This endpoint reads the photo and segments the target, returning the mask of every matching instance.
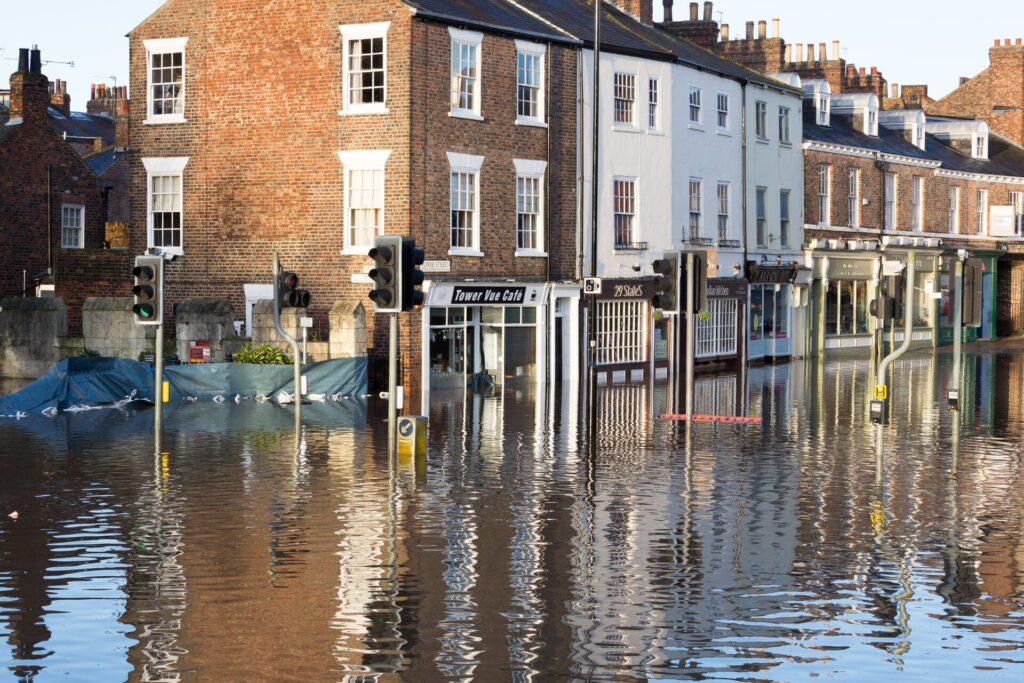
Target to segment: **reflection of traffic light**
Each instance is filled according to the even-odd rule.
[[[134,303],[132,309],[137,324],[144,325],[158,325],[162,323],[162,296],[163,260],[162,256],[138,256],[135,260],[135,265],[132,271],[134,278],[134,284],[132,291],[134,298]]]
[[[403,239],[398,236],[376,236],[374,240],[374,246],[369,250],[369,255],[374,261],[374,268],[369,272],[369,276],[374,283],[375,287],[369,294],[369,298],[373,301],[376,312],[401,312],[403,308],[401,279],[401,264],[403,248]]]
[[[311,302],[311,296],[308,290],[299,289],[299,279],[296,273],[290,272],[283,272],[278,275],[277,288],[277,296],[280,308],[308,308]]]
[[[962,324],[966,327],[980,327],[982,323],[982,298],[984,267],[984,260],[972,258],[965,261],[963,275]]]
[[[408,311],[423,304],[424,300],[423,292],[416,289],[424,283],[424,273],[418,268],[425,262],[425,254],[424,250],[416,248],[415,238],[402,238],[402,252],[400,260],[401,274],[400,278],[401,298],[401,307],[403,311]]]
[[[679,265],[680,261],[680,253],[675,251],[667,251],[662,258],[654,261],[652,267],[656,276],[654,281],[655,293],[651,300],[652,307],[668,313],[679,313],[680,307],[679,291],[680,275]]]

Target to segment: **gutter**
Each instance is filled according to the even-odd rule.
[[[474,20],[438,12],[428,11],[410,7],[410,11],[413,16],[423,19],[432,19],[439,22],[459,26],[466,26],[478,28],[499,34],[528,37],[547,42],[556,42],[562,44],[581,45],[582,41],[577,39],[539,32],[520,29],[515,29],[486,22]]]

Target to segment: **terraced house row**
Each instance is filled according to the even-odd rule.
[[[586,328],[596,330],[599,380],[613,382],[663,375],[681,345],[670,319],[651,309],[652,262],[669,249],[702,249],[708,254],[709,302],[695,339],[700,361],[774,361],[825,353],[866,353],[875,322],[868,312],[883,261],[917,256],[919,312],[914,339],[933,346],[951,340],[950,302],[930,295],[947,289],[957,248],[986,259],[985,324],[976,334],[985,337],[1022,332],[1024,158],[1013,112],[1024,105],[1024,47],[1006,40],[992,49],[992,67],[941,101],[931,100],[925,86],[890,86],[877,68],[861,69],[841,58],[838,43],[786,44],[776,20],[747,23],[742,37],[715,21],[711,2],[679,9],[667,0],[656,24],[651,0],[603,1],[599,90],[594,98],[593,4],[584,0],[302,0],[290,3],[170,0],[130,33],[130,98],[117,106],[130,185],[130,252],[159,249],[167,255],[167,317],[187,297],[229,298],[242,336],[252,333],[255,303],[271,298],[270,255],[275,251],[315,295],[309,312],[321,331],[335,302],[368,305],[368,250],[376,234],[412,235],[427,253],[426,305],[402,318],[402,381],[414,405],[433,394],[465,391],[469,377],[485,372],[502,388],[529,389],[577,379],[585,367]],[[368,313],[370,359],[384,360],[386,324]],[[594,275],[604,280],[594,319],[588,319],[581,279]],[[87,291],[88,274],[78,270],[63,279],[57,267],[57,292]],[[85,253],[100,246],[90,211],[80,240]],[[595,107],[599,118],[597,163],[593,157]],[[598,199],[596,227],[591,220],[594,182]]]

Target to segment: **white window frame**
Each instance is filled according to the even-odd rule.
[[[867,110],[866,123],[866,135],[873,137],[878,137],[878,111],[872,108]]]
[[[515,256],[520,257],[547,257],[545,239],[545,221],[546,211],[545,178],[547,162],[542,160],[512,159],[516,172],[516,247]],[[536,231],[533,248],[519,248],[519,227],[518,223],[519,213],[519,179],[529,179],[537,181],[538,190],[537,221],[534,229]]]
[[[181,256],[184,252],[186,225],[184,217],[185,211],[185,194],[184,171],[189,161],[189,157],[152,157],[141,159],[147,175],[146,186],[147,218],[147,247],[151,249],[155,248],[154,241],[152,178],[158,176],[176,176],[180,178],[181,196],[181,209],[180,228],[181,234],[180,245],[176,247],[160,247],[163,253]]]
[[[656,76],[648,76],[648,115],[647,126],[649,131],[659,132],[661,128],[661,96],[660,79]]]
[[[824,226],[830,225],[831,217],[831,166],[828,164],[818,164],[818,190],[817,194],[818,202],[818,226]]]
[[[727,181],[718,181],[716,188],[717,222],[718,241],[728,240],[731,232],[731,200],[730,183]]]
[[[960,187],[952,184],[948,189],[949,204],[948,213],[948,218],[949,222],[948,227],[951,234],[960,234]]]
[[[698,177],[690,177],[688,183],[688,227],[687,240],[699,239],[703,237],[703,205],[703,179]]]
[[[817,121],[818,125],[826,127],[830,125],[830,96],[825,94],[819,94],[818,98],[817,115]]]
[[[976,135],[973,140],[972,151],[973,157],[979,159],[987,159],[988,143],[987,136],[983,135]]]
[[[789,247],[790,243],[790,228],[791,224],[790,209],[791,190],[783,188],[780,192],[780,246],[784,248]]]
[[[716,128],[720,131],[728,131],[730,127],[729,124],[729,106],[730,102],[729,93],[718,91],[716,95]],[[722,122],[724,118],[724,125]]]
[[[84,249],[85,223],[85,206],[76,204],[62,204],[61,211],[61,248],[68,249]],[[77,229],[78,233],[76,242],[72,244],[65,241],[65,231],[69,226],[65,226],[64,219],[66,209],[77,213],[78,221]]]
[[[692,84],[689,86],[688,105],[688,122],[691,126],[702,127],[702,91],[701,87]]]
[[[546,101],[545,96],[546,92],[547,66],[546,45],[516,39],[515,42],[517,50],[516,61],[516,124],[525,125],[547,127],[546,118]],[[519,101],[518,90],[520,86],[519,77],[519,55],[525,55],[538,58],[539,68],[539,82],[537,86],[537,111],[536,116],[524,116],[519,114]]]
[[[989,219],[988,215],[989,201],[988,189],[978,189],[976,193],[976,224],[975,226],[977,235],[987,235],[989,228]]]
[[[343,241],[342,254],[347,255],[366,255],[372,246],[372,239],[369,245],[354,245],[352,239],[352,231],[350,197],[352,185],[350,180],[352,171],[379,171],[382,175],[382,188],[386,188],[386,164],[392,150],[357,150],[355,151],[338,151],[338,157],[343,167],[344,179]],[[380,209],[381,213],[381,219],[376,234],[381,235],[385,233],[386,217],[386,201],[382,201]]]
[[[767,226],[767,186],[757,186],[755,189],[755,218],[756,242],[758,247],[767,247],[769,243],[769,236]]]
[[[449,162],[448,189],[450,206],[448,231],[449,255],[456,256],[483,257],[485,253],[480,250],[480,216],[481,212],[480,181],[480,173],[485,157],[449,152],[447,154]],[[457,247],[451,245],[451,222],[450,218],[452,209],[451,202],[451,176],[455,173],[473,174],[475,204],[471,229],[471,247]]]
[[[448,115],[452,117],[483,121],[482,110],[482,33],[449,27],[450,40],[449,69],[449,84],[448,95],[450,106]],[[475,48],[475,77],[472,92],[473,101],[470,109],[456,106],[452,96],[455,84],[456,75],[454,69],[456,45],[466,45]]]
[[[854,228],[860,227],[860,220],[861,216],[860,207],[860,169],[853,167],[848,167],[848,186],[847,203],[849,227]]]
[[[189,37],[178,37],[176,38],[150,39],[143,41],[146,54],[146,119],[142,122],[147,125],[173,124],[186,123],[185,112],[187,101],[187,62],[186,47]],[[153,77],[152,55],[157,54],[182,53],[182,76],[181,87],[182,113],[154,114],[154,104],[152,95],[153,87]]]
[[[338,114],[345,115],[362,115],[385,114],[390,113],[387,106],[388,96],[388,33],[391,22],[375,22],[372,23],[339,25],[342,44],[342,107]],[[350,64],[350,45],[351,41],[379,38],[383,38],[384,72],[384,101],[368,103],[351,103]]]
[[[781,106],[779,108],[779,143],[783,145],[791,145],[791,139],[790,135],[791,127],[791,110],[789,107]]]
[[[598,301],[596,321],[597,353],[596,361],[598,365],[606,365],[647,362],[649,345],[648,336],[649,322],[647,302],[643,300]]]
[[[911,226],[913,231],[920,232],[924,229],[924,201],[925,195],[924,180],[924,176],[912,176],[911,199],[912,217]]]
[[[1008,196],[1008,204],[1014,208],[1015,230],[1017,236],[1021,236],[1024,225],[1024,192],[1018,191],[1009,191]]]
[[[612,81],[613,96],[612,103],[612,123],[613,127],[620,127],[635,128],[637,124],[636,99],[636,84],[637,76],[635,73],[623,71],[614,71]],[[629,103],[629,107],[621,111],[628,113],[629,119],[624,121],[617,120],[619,109],[615,106],[619,100]],[[631,91],[632,97],[629,99],[619,96],[621,86],[623,94],[627,88]],[[619,78],[625,79],[629,79],[629,83],[623,82],[620,87]]]
[[[893,172],[885,172],[883,178],[884,197],[883,216],[883,224],[885,230],[896,230],[898,225],[898,206],[897,195],[899,182],[897,174]]]
[[[763,141],[768,141],[767,128],[767,101],[755,100],[755,135],[758,140]]]
[[[612,191],[612,235],[613,249],[630,249],[632,245],[638,243],[639,227],[639,182],[636,176],[614,176]],[[632,187],[632,212],[618,212],[615,188],[618,183],[629,183]],[[619,215],[630,216],[629,227],[629,242],[619,242],[617,238],[616,217]]]

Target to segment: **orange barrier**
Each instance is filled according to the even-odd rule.
[[[743,424],[758,424],[762,422],[762,418],[758,417],[727,416],[709,415],[693,415],[692,420],[685,414],[663,414],[659,418],[663,420],[691,421],[695,423],[720,423]]]

